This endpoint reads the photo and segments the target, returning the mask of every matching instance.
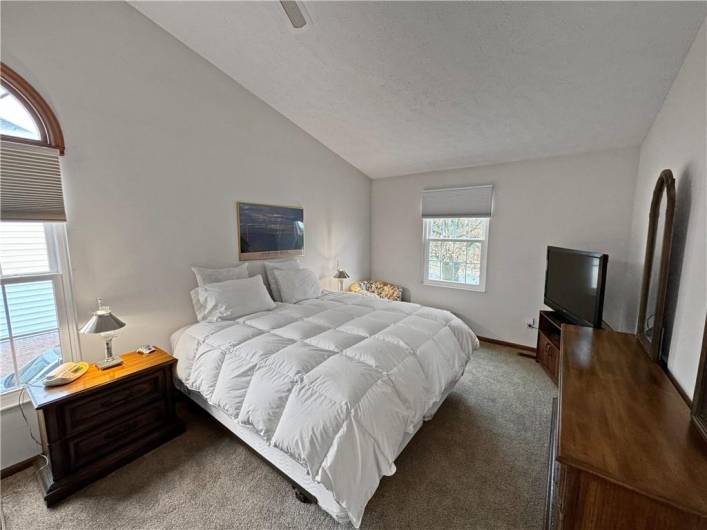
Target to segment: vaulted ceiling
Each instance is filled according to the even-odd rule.
[[[132,2],[133,6],[357,168],[373,178],[638,145],[647,132],[705,15],[705,3],[529,2],[525,3],[467,2],[305,2],[304,9],[309,22],[302,31],[293,29],[279,2]]]

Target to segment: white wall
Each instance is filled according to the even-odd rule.
[[[666,335],[669,355],[668,368],[686,393],[691,396],[694,390],[707,303],[707,264],[705,256],[707,237],[705,210],[706,189],[705,152],[707,146],[705,114],[706,74],[705,68],[706,54],[705,25],[703,24],[663,105],[641,147],[633,210],[629,259],[627,270],[627,298],[621,315],[624,328],[635,329],[651,197],[658,176],[663,169],[671,169],[676,180],[676,208],[673,247],[669,285]]]
[[[552,245],[605,252],[610,255],[604,318],[609,324],[616,325],[621,295],[634,184],[638,160],[638,149],[634,148],[555,158],[420,174],[373,181],[372,200],[372,277],[400,284],[410,290],[412,301],[450,309],[468,322],[479,335],[534,346],[537,332],[525,327],[525,318],[537,316],[543,300],[546,246]],[[481,293],[441,287],[422,285],[422,222],[420,216],[421,191],[426,187],[485,184],[495,185],[495,211],[490,226],[486,293]]]
[[[124,351],[146,342],[169,348],[168,335],[179,327],[195,319],[188,292],[195,284],[190,265],[221,266],[237,261],[235,200],[304,206],[306,227],[304,263],[325,279],[333,274],[337,258],[354,279],[370,276],[370,181],[369,179],[125,3],[2,3],[2,60],[28,79],[51,104],[62,125],[67,147],[63,167],[68,218],[68,232],[79,320],[86,321],[99,294],[128,325],[114,343],[117,351]],[[84,359],[95,360],[102,356],[102,343],[98,337],[82,338]],[[3,452],[3,467],[12,464]],[[2,419],[5,433],[13,430]]]

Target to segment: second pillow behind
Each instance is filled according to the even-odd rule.
[[[268,281],[269,287],[273,300],[279,302],[285,301],[281,297],[279,285],[277,278],[273,272],[277,270],[286,270],[301,269],[302,267],[298,259],[287,259],[289,260],[267,261],[263,263],[264,271]]]
[[[273,270],[279,288],[281,301],[287,303],[296,303],[302,300],[310,299],[319,297],[321,293],[321,289],[319,280],[315,273],[308,269],[303,269],[290,270],[278,269]]]

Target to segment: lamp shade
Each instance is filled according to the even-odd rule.
[[[108,308],[104,307],[93,313],[91,319],[80,329],[80,333],[85,334],[96,334],[114,331],[124,327],[126,324],[110,312]]]
[[[350,277],[343,269],[338,269],[334,276],[332,277],[335,279],[346,279]]]

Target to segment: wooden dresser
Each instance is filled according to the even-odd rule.
[[[679,530],[707,529],[707,446],[691,424],[689,408],[661,368],[647,357],[634,335],[564,324],[561,340],[558,407],[553,416],[553,422],[546,517],[546,528],[569,530],[613,529],[642,530],[674,529]]]
[[[67,385],[45,389],[40,383],[27,386],[27,390],[38,413],[43,450],[50,464],[39,463],[38,476],[46,504],[51,505],[78,489],[148,451],[183,431],[183,426],[175,414],[173,378],[173,368],[177,360],[160,349],[146,356],[134,352],[121,355],[124,365],[102,371],[92,365],[82,377]]]

